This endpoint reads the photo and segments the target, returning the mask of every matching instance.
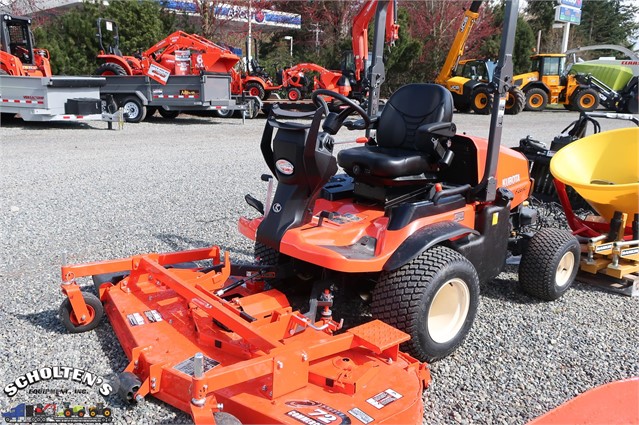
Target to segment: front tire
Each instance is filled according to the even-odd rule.
[[[597,93],[594,89],[590,88],[585,88],[587,89],[582,89],[573,95],[571,102],[578,111],[585,112],[589,112],[593,111],[598,108],[599,104],[599,98]]]
[[[530,111],[542,111],[546,108],[548,101],[548,97],[547,93],[543,90],[539,88],[532,88],[526,92],[525,97],[525,110]]]
[[[245,90],[250,96],[254,96],[264,100],[265,97],[265,91],[262,85],[256,82],[250,82],[245,85]]]
[[[89,315],[87,323],[83,324],[78,319],[73,311],[69,298],[65,298],[59,309],[59,317],[62,323],[69,333],[79,333],[88,331],[96,328],[99,324],[104,312],[102,304],[99,298],[92,294],[84,292],[86,293],[82,293]]]
[[[523,290],[534,297],[548,301],[556,300],[564,294],[571,285],[579,269],[580,251],[580,245],[576,238],[569,232],[563,230],[546,228],[539,231],[532,238],[523,254],[519,267],[519,281]]]
[[[471,328],[477,311],[479,300],[479,278],[473,265],[461,254],[447,247],[437,246],[424,251],[421,255],[399,269],[382,273],[373,293],[371,309],[373,316],[411,335],[411,340],[402,345],[402,349],[421,361],[433,362],[449,355],[463,342]]]
[[[98,67],[94,72],[94,75],[101,76],[109,76],[114,75],[119,76],[123,76],[127,75],[127,71],[120,65],[112,62],[106,62]]]

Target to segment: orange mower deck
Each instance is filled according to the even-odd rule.
[[[223,259],[218,247],[166,254],[151,254],[91,264],[66,266],[62,267],[63,291],[68,297],[61,310],[67,312],[72,332],[94,328],[101,315],[99,303],[91,303],[89,294],[82,296],[75,278],[106,273],[131,273],[115,284],[103,283],[99,290],[104,309],[130,362],[121,377],[119,393],[132,403],[151,395],[190,414],[195,423],[213,423],[227,419],[229,413],[243,423],[341,424],[362,423],[420,423],[423,416],[422,390],[431,381],[428,369],[413,358],[399,351],[399,344],[407,340],[408,335],[379,321],[373,321],[337,334],[341,324],[331,320],[329,307],[325,305],[321,321],[313,322],[290,307],[285,296],[277,290],[264,290],[264,277],[272,277],[272,272],[246,266],[231,266],[227,255]],[[210,267],[181,269],[164,267],[170,264],[205,260],[212,262]],[[231,276],[232,271],[243,275]]]

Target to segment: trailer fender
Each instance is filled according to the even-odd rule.
[[[124,99],[128,97],[133,96],[137,97],[141,102],[144,106],[149,105],[150,102],[148,97],[142,92],[138,90],[135,91],[130,93],[119,93],[116,95],[119,103]]]
[[[418,230],[406,239],[394,252],[383,266],[383,271],[390,271],[395,270],[410,262],[427,249],[442,242],[466,235],[471,234],[480,235],[477,231],[453,221],[445,221],[426,226]]]

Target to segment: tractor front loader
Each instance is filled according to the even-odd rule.
[[[13,16],[8,14],[0,14],[0,75],[26,76],[37,77],[50,77],[52,74],[49,59],[49,52],[44,49],[37,49],[34,42],[33,35],[30,29],[31,21],[29,18]]]

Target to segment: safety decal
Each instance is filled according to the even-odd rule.
[[[348,411],[350,414],[361,422],[365,424],[369,424],[370,423],[375,419],[370,416],[358,408],[354,408]]]
[[[596,253],[600,253],[600,252],[612,249],[613,245],[612,243],[605,243],[607,244],[602,244],[596,247],[595,250]]]
[[[296,409],[286,412],[287,416],[292,418],[303,424],[310,425],[351,425],[351,420],[347,415],[340,411],[324,404],[310,400],[292,400],[285,403],[287,405]]]
[[[388,389],[366,400],[370,404],[378,409],[382,409],[387,405],[403,397],[402,395],[398,393],[391,389]]]
[[[136,312],[131,314],[127,315],[127,318],[131,326],[139,326],[145,324],[144,318],[143,318],[141,314]]]
[[[174,369],[191,376],[194,376],[194,368],[195,356],[194,356],[174,366]],[[207,356],[203,356],[203,373],[207,372],[220,364],[221,363]]]
[[[145,311],[144,313],[147,318],[151,323],[155,322],[159,322],[163,320],[160,314],[157,310],[148,310],[150,311]]]

